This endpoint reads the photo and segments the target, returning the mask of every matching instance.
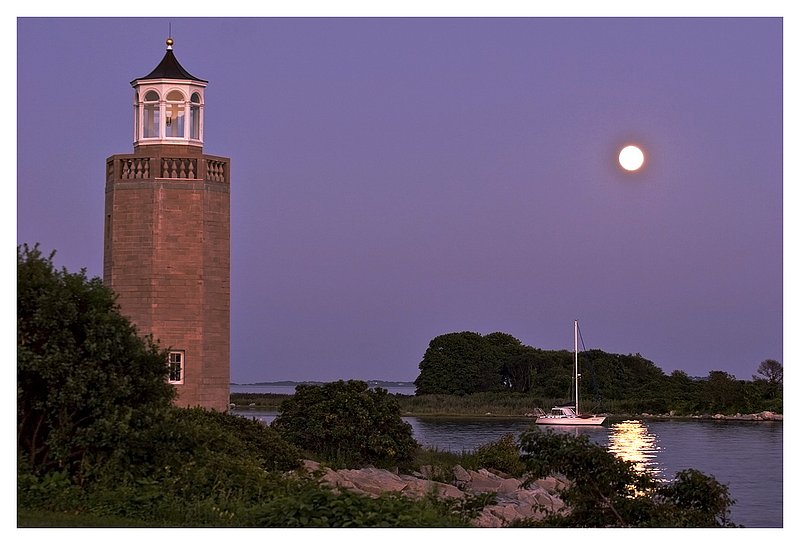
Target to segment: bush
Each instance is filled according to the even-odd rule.
[[[144,431],[130,435],[125,445],[121,445],[111,460],[96,472],[101,487],[115,487],[115,483],[131,485],[141,491],[142,485],[152,484],[153,488],[167,490],[187,501],[212,498],[221,493],[245,498],[257,496],[263,471],[280,471],[294,469],[300,466],[300,452],[272,430],[260,423],[242,417],[199,408],[190,409],[171,407],[162,413],[162,418]]]
[[[300,467],[299,452],[272,430],[260,423],[236,416],[197,408],[193,409],[168,407],[148,427],[128,434],[125,442],[119,445],[113,456],[106,457],[102,463],[85,468],[80,484],[63,473],[50,473],[40,477],[26,471],[23,463],[18,480],[19,501],[20,507],[83,512],[96,516],[136,519],[162,525],[242,525],[241,515],[249,504],[268,500],[283,489],[282,478],[277,472]]]
[[[18,449],[32,471],[43,474],[64,469],[76,477],[84,466],[113,451],[130,429],[146,419],[143,415],[169,406],[175,391],[166,381],[166,354],[148,339],[139,338],[133,325],[119,313],[113,293],[97,278],[87,279],[84,271],[72,273],[54,268],[51,254],[45,259],[36,245],[33,249],[25,245],[18,249],[17,304],[17,369]]]
[[[509,433],[505,435],[496,441],[479,446],[475,451],[474,456],[475,462],[478,468],[482,468],[498,470],[516,476],[521,476],[525,469],[525,466],[521,459],[519,447],[515,440],[514,435]]]
[[[601,446],[590,442],[586,436],[573,436],[533,430],[521,435],[522,458],[530,472],[529,479],[534,479],[554,473],[563,474],[571,483],[561,494],[569,510],[568,514],[550,516],[540,522],[529,521],[527,525],[570,527],[730,527],[735,525],[729,519],[730,507],[734,502],[729,496],[727,487],[696,470],[680,472],[672,483],[658,483],[649,473],[636,471],[631,462],[621,460]]]
[[[397,493],[387,493],[374,498],[344,490],[338,491],[322,488],[315,482],[305,479],[287,479],[285,489],[270,499],[248,509],[247,517],[257,527],[345,527],[358,528],[381,527],[458,527],[469,526],[469,520],[476,517],[481,506],[466,501],[442,500],[431,496],[416,500],[404,497]]]
[[[397,402],[383,389],[370,390],[365,382],[352,380],[334,382],[322,385],[298,385],[294,396],[281,404],[281,414],[272,422],[272,427],[280,432],[288,441],[321,457],[331,464],[343,466],[357,466],[368,464],[385,466],[404,465],[410,462],[419,444],[413,439],[411,426],[402,420]]]

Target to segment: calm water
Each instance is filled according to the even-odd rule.
[[[732,508],[732,518],[736,523],[749,527],[783,527],[783,426],[781,422],[657,421],[631,420],[607,423],[603,426],[553,427],[561,432],[586,435],[593,441],[608,447],[619,456],[653,472],[660,478],[669,479],[679,470],[693,468],[713,476],[720,482],[729,486],[730,492],[736,502]],[[474,449],[478,446],[497,439],[508,432],[518,435],[529,428],[531,420],[522,418],[444,418],[404,417],[405,421],[411,424],[415,438],[423,445],[456,452]],[[237,410],[238,414],[256,418],[269,424],[275,417],[276,412]]]

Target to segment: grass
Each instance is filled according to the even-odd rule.
[[[23,528],[102,528],[155,527],[153,525],[141,520],[112,516],[103,516],[84,513],[66,513],[47,510],[23,509],[18,509],[17,518],[18,527]]]
[[[274,410],[278,410],[283,401],[293,396],[290,394],[256,393],[230,393],[230,403],[234,404],[237,408],[248,408],[246,407]]]

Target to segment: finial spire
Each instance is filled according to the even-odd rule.
[[[174,44],[174,40],[170,37],[166,39],[167,50],[172,50],[172,45]]]

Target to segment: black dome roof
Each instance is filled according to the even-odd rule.
[[[179,79],[197,81],[207,83],[207,80],[203,80],[192,75],[182,67],[173,52],[170,44],[165,55],[157,67],[147,75],[143,77],[137,78],[130,83],[140,80],[157,79]]]

